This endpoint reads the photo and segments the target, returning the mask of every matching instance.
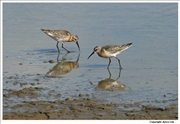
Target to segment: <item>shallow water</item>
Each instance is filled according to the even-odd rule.
[[[33,98],[29,97],[17,97],[12,96],[7,99],[3,99],[4,106],[10,106],[24,101],[47,100],[53,100],[69,98],[76,98],[80,94],[88,94],[99,99],[109,102],[123,104],[128,104],[138,102],[145,104],[149,104],[161,107],[171,104],[178,104],[178,15],[178,4],[173,3],[168,3],[164,4],[160,3],[137,4],[131,3],[94,3],[73,3],[52,3],[54,4],[47,3],[43,4],[37,3],[5,3],[3,6],[3,93],[6,94],[11,90],[19,90],[31,87],[39,87],[43,89],[38,91],[38,97]],[[113,58],[109,69],[107,71],[108,59],[99,58],[95,53],[88,61],[87,58],[92,52],[94,47],[98,45],[101,46],[109,44],[123,44],[133,42],[133,46],[121,53],[118,57],[121,61],[122,69],[118,79],[119,71],[117,59]],[[65,43],[64,47],[74,52],[67,54],[61,47],[61,42],[59,45],[61,53],[58,55],[56,47],[56,41],[47,36],[40,30],[41,28],[56,29],[65,29],[79,36],[79,43],[81,51],[79,52],[75,43]],[[115,83],[125,87],[121,89],[110,89],[110,90],[99,88],[98,83],[110,77],[110,78],[118,82]],[[67,71],[62,75],[57,72],[56,75],[47,75],[47,72],[57,67],[62,68]],[[2,111],[13,111],[10,107]],[[51,64],[49,60],[53,61]]]

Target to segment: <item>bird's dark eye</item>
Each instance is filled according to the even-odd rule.
[[[94,51],[97,51],[98,49],[97,45],[94,49]]]

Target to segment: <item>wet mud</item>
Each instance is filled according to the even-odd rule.
[[[119,104],[104,104],[99,102],[94,99],[85,98],[81,99],[75,99],[71,100],[67,98],[66,100],[58,101],[44,101],[26,102],[22,104],[18,104],[12,107],[14,109],[25,109],[28,111],[22,112],[5,112],[3,116],[4,121],[5,120],[17,120],[28,120],[48,120],[69,119],[101,119],[106,120],[104,119],[112,120],[110,119],[125,120],[149,120],[153,119],[164,120],[174,120],[178,119],[177,109],[177,105],[172,105],[166,108],[167,109],[158,108],[151,106],[144,106],[139,110],[132,110],[128,111],[118,108]]]
[[[37,74],[18,75],[8,76],[4,76],[4,83],[12,87],[4,87],[3,92],[3,120],[178,120],[178,108],[177,104],[171,104],[161,108],[161,107],[154,106],[151,104],[148,105],[143,103],[142,101],[131,103],[124,104],[120,103],[120,104],[105,101],[97,98],[91,94],[85,94],[81,93],[71,96],[62,98],[62,94],[49,89],[43,85],[41,85],[42,83],[50,78],[49,75],[42,75],[37,73]],[[117,80],[119,77],[115,80],[111,78],[111,73],[109,78],[101,80],[97,85],[91,84],[96,90],[113,92],[117,90],[125,91],[126,90],[132,90],[124,85],[118,82]],[[160,100],[156,99],[152,102],[157,103],[165,103],[173,101],[178,101],[178,98],[173,98],[168,100]],[[165,94],[163,97],[167,97]]]
[[[160,99],[154,99],[154,103],[162,103],[173,102],[169,106],[169,104],[164,107],[158,107],[151,104],[145,104],[141,101],[136,102],[132,103],[120,103],[108,102],[104,100],[96,98],[92,93],[88,94],[80,93],[75,95],[71,95],[66,98],[61,91],[56,92],[56,88],[60,88],[55,85],[55,90],[43,83],[48,82],[52,83],[51,80],[55,78],[59,80],[63,78],[55,76],[64,75],[70,72],[74,68],[78,68],[78,64],[79,56],[75,62],[65,61],[65,60],[58,62],[45,75],[37,73],[31,74],[23,74],[25,75],[18,74],[14,74],[10,76],[4,76],[3,99],[3,120],[73,120],[98,120],[96,119],[105,120],[178,120],[178,108],[177,104],[178,98],[174,97],[170,99],[168,97],[166,100]],[[111,73],[108,69],[109,74],[109,78],[103,79],[99,81],[96,85],[91,82],[88,84],[96,91],[104,91],[113,92],[118,90],[123,91],[127,91],[132,89],[121,83],[117,80],[120,78],[121,71],[120,70],[117,79],[111,79]],[[166,94],[162,97],[166,98],[168,94]],[[148,103],[148,99],[144,102]],[[172,93],[168,95],[173,95]]]
[[[105,102],[92,97],[88,94],[79,94],[79,96],[78,97],[73,99],[67,98],[63,100],[47,101],[24,101],[21,103],[14,105],[9,108],[13,109],[13,112],[4,112],[3,115],[3,119],[6,120],[72,120],[70,119],[77,120],[82,119],[82,120],[86,119],[93,120],[101,119],[106,120],[155,120],[177,120],[178,118],[178,108],[176,104],[171,104],[171,105],[164,108],[159,108],[154,106],[148,105],[142,105],[141,102],[137,102],[132,104],[125,104],[105,103]],[[32,88],[26,88],[22,90],[16,91],[9,91],[9,94],[4,95],[4,98],[9,97],[12,95],[17,95],[18,97],[22,97],[29,92],[31,98],[32,97],[38,97],[38,95],[34,95],[33,91],[38,90],[42,90],[40,89],[30,87]],[[3,106],[3,108],[9,107],[7,106]],[[133,108],[140,108],[138,109],[132,109]],[[18,95],[20,94],[25,94],[23,95]]]

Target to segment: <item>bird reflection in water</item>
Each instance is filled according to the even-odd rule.
[[[108,70],[109,74],[109,78],[107,78],[103,80],[99,81],[97,88],[99,89],[110,90],[116,90],[114,89],[119,90],[129,90],[130,88],[126,86],[126,85],[121,83],[117,81],[120,77],[121,71],[121,70],[120,68],[119,74],[117,78],[116,80],[115,78],[115,80],[111,78],[111,73],[109,69]]]
[[[51,69],[46,73],[50,76],[57,76],[64,75],[70,72],[71,72],[72,69],[77,68],[79,67],[79,63],[78,63],[80,55],[80,53],[78,56],[76,61],[67,61],[66,58],[65,58],[68,53],[63,56],[61,61],[59,61],[59,55],[58,53],[57,60],[57,64]]]

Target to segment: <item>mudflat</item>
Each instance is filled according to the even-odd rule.
[[[21,104],[17,104],[11,107],[13,110],[17,110],[18,111],[10,112],[4,112],[3,115],[3,119],[6,120],[73,120],[85,119],[92,120],[100,119],[107,120],[157,120],[177,120],[178,118],[178,112],[177,105],[173,104],[164,108],[158,108],[154,106],[148,105],[142,105],[141,102],[137,102],[133,104],[129,104],[123,105],[111,103],[105,103],[105,102],[89,96],[88,94],[79,94],[79,98],[74,99],[66,98],[65,100],[47,101],[29,101],[31,102],[25,101]],[[138,107],[140,109],[132,109]],[[7,106],[3,106],[4,109]],[[125,108],[127,109],[121,109],[123,108],[121,107]],[[8,96],[3,96],[6,97]]]

